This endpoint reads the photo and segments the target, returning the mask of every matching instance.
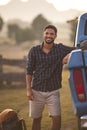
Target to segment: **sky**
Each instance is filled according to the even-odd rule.
[[[45,0],[48,2],[53,4],[57,10],[62,11],[69,10],[70,9],[74,9],[87,11],[87,3],[86,5],[87,1],[87,0]],[[11,1],[12,0],[0,0],[0,5],[4,5]],[[24,2],[30,1],[28,0],[20,0]]]
[[[11,0],[0,0],[0,5],[4,5],[8,4]],[[22,0],[20,1],[26,2],[29,0]]]
[[[50,3],[54,3],[53,4],[57,10],[62,11],[68,10],[71,9],[84,10],[84,11],[87,10],[87,0],[46,0]]]

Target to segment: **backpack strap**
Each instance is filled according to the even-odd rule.
[[[23,118],[19,120],[20,125],[21,123],[22,129],[23,130],[27,130],[26,124],[24,119]]]

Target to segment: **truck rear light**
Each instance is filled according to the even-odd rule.
[[[82,102],[86,101],[86,96],[85,92],[83,79],[82,74],[82,73],[81,69],[77,68],[79,69],[74,69],[73,74],[74,83],[77,95],[79,101]]]

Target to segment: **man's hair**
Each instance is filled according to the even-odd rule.
[[[44,32],[46,29],[53,29],[55,33],[56,35],[57,33],[57,28],[53,25],[48,25],[44,28]]]

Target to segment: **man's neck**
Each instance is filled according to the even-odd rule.
[[[43,47],[47,49],[51,49],[53,47],[54,43],[49,44],[45,43],[43,43]]]

